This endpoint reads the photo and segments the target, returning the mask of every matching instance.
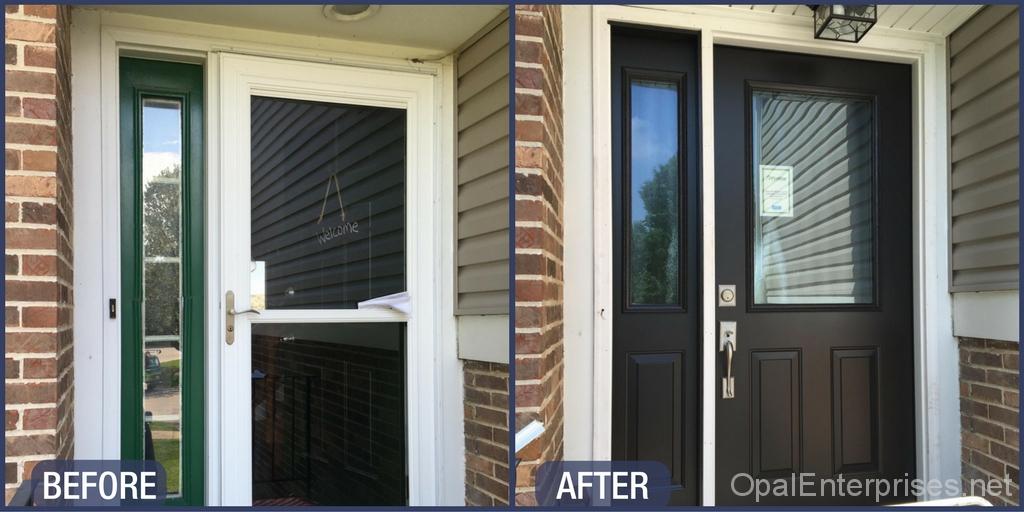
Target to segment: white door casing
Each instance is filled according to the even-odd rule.
[[[437,415],[434,375],[434,260],[433,170],[434,90],[432,77],[417,74],[222,53],[217,56],[220,73],[220,179],[219,242],[221,263],[220,291],[221,311],[226,291],[234,291],[237,311],[249,310],[250,212],[250,102],[253,95],[323,102],[397,108],[407,111],[406,198],[406,276],[413,312],[408,315],[391,310],[262,310],[260,315],[241,314],[236,317],[235,343],[227,345],[223,331],[209,342],[220,344],[221,440],[221,504],[251,506],[251,323],[407,322],[407,432],[409,503],[415,505],[436,503],[435,467]]]

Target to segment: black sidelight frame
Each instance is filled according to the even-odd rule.
[[[624,67],[622,74],[622,163],[623,174],[621,194],[623,217],[631,220],[622,224],[623,235],[621,248],[623,261],[622,284],[623,289],[621,309],[624,312],[687,312],[686,294],[688,253],[686,224],[687,194],[687,169],[688,149],[686,144],[687,132],[687,103],[686,73]],[[678,154],[677,159],[677,232],[679,248],[677,291],[678,304],[637,304],[632,301],[631,273],[632,267],[632,220],[631,215],[632,207],[632,139],[631,120],[632,84],[638,80],[646,80],[654,82],[673,83],[676,87],[678,109],[676,113]]]
[[[700,69],[699,32],[610,22],[610,152],[611,252],[612,388],[611,457],[615,460],[659,459],[669,467],[677,485],[670,488],[672,505],[698,505],[703,493],[700,463],[703,450],[700,414],[702,401],[701,356],[704,350],[700,341],[702,297],[697,287],[701,281],[701,194]],[[635,229],[627,215],[638,198],[631,195],[634,150],[640,151],[645,133],[632,133],[630,119],[642,109],[653,109],[650,118],[665,129],[654,132],[661,147],[657,158],[638,163],[658,171],[658,195],[671,188],[673,196],[663,195],[658,201],[678,201],[678,212],[658,214],[659,228],[665,239],[678,235],[679,259],[666,274],[679,274],[657,282],[666,284],[651,302],[676,292],[671,304],[631,304],[625,288],[629,287],[628,261],[640,256],[629,251]],[[656,89],[651,103],[632,105],[645,83]],[[662,153],[670,144],[676,144],[676,166],[661,166],[672,156]],[[665,132],[678,126],[678,133],[670,136]],[[638,283],[638,274],[633,274],[632,283]],[[666,226],[678,218],[678,226]],[[673,177],[678,183],[667,184]]]

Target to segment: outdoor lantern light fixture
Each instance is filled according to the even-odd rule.
[[[862,5],[807,5],[814,12],[814,35],[816,39],[831,40],[857,43],[864,36],[877,21],[877,4],[864,4]]]

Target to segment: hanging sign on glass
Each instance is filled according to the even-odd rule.
[[[765,217],[793,217],[793,166],[760,165],[759,169],[760,181],[760,216]]]
[[[264,261],[250,261],[250,308],[260,310],[266,309],[266,266]]]

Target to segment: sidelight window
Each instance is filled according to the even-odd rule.
[[[681,77],[650,77],[637,75],[628,78],[626,161],[628,190],[624,202],[627,236],[627,300],[630,308],[682,306],[682,217],[682,124]]]
[[[146,443],[146,455],[160,462],[167,472],[169,496],[178,495],[181,489],[181,365],[182,359],[180,299],[181,295],[181,148],[182,104],[180,99],[144,97],[142,101],[142,167],[143,309],[143,352],[144,384],[143,403]]]
[[[201,504],[203,500],[203,290],[203,261],[202,68],[196,65],[127,58],[120,59],[121,197],[122,288],[120,312],[122,351],[121,458],[127,460],[154,460],[162,465],[167,475],[167,493],[170,504]]]

